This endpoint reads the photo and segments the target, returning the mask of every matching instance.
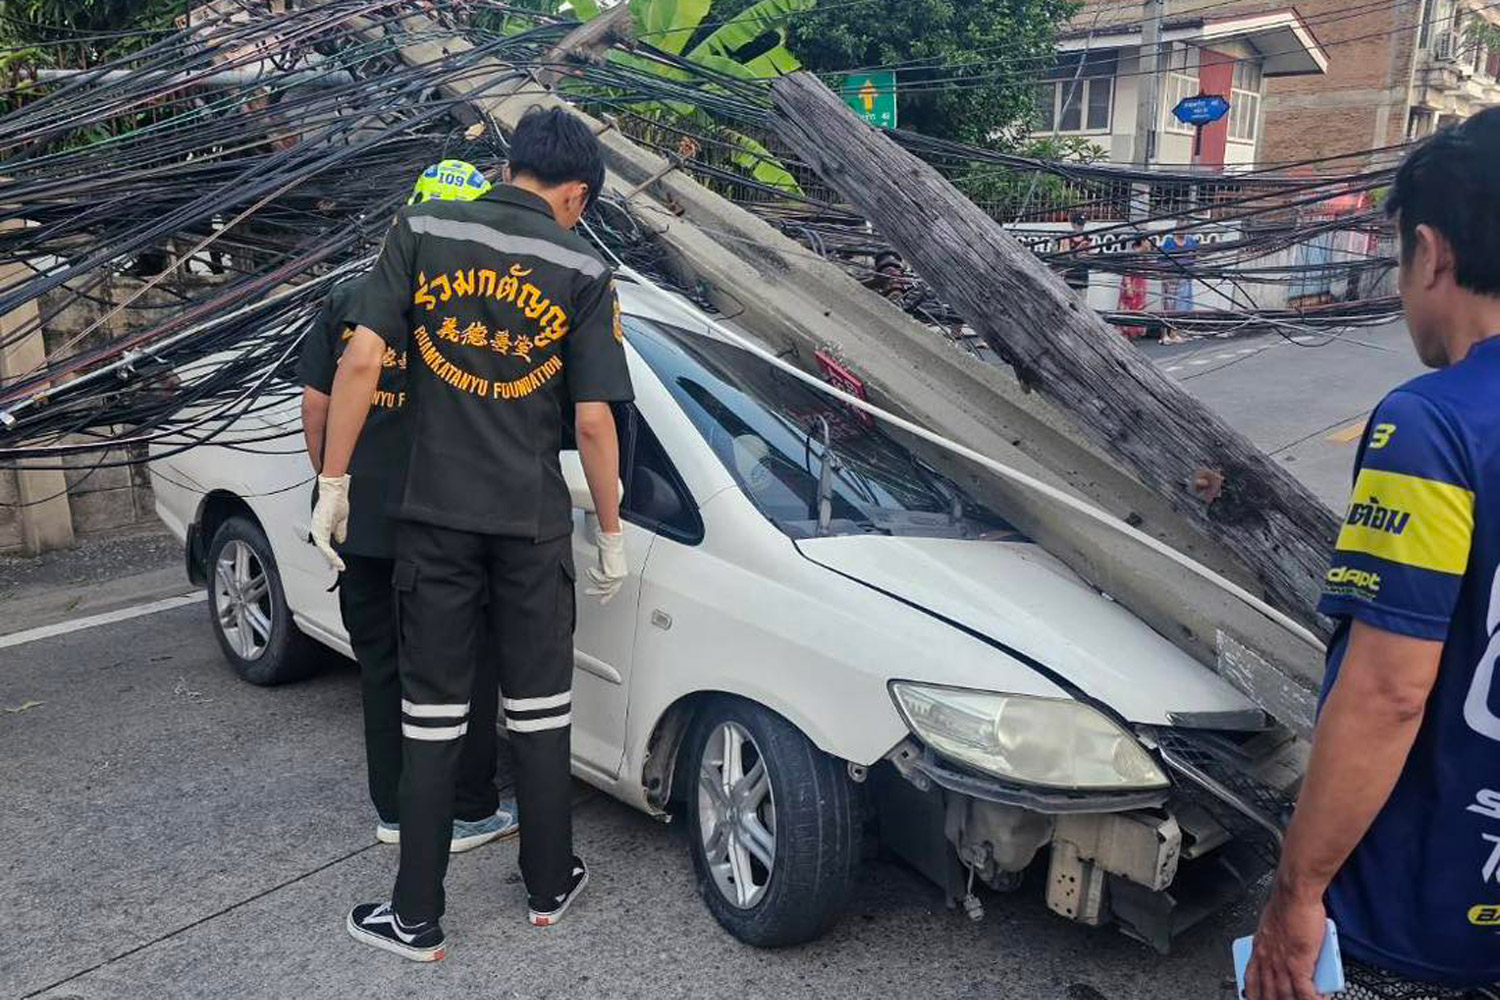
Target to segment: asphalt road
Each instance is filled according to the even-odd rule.
[[[1267,336],[1197,340],[1185,345],[1164,347],[1153,341],[1142,345],[1147,354],[1258,446],[1276,458],[1332,508],[1343,509],[1352,479],[1352,461],[1366,418],[1387,391],[1425,370],[1414,355],[1404,323],[1340,333],[1336,338]]]
[[[493,845],[455,859],[449,875],[449,959],[423,967],[354,944],[342,928],[348,906],[388,894],[397,854],[373,842],[373,815],[365,798],[356,672],[336,658],[313,680],[283,689],[256,689],[237,680],[219,656],[202,602],[112,624],[0,648],[0,867],[5,887],[0,900],[0,996],[65,998],[164,997],[779,997],[916,997],[973,1000],[1116,1000],[1217,997],[1232,938],[1252,925],[1249,908],[1218,917],[1188,934],[1166,960],[1114,931],[1083,929],[1048,913],[1035,883],[1016,895],[985,897],[987,916],[979,924],[944,909],[932,887],[900,864],[872,862],[848,916],[828,938],[810,946],[767,954],[740,946],[721,931],[699,900],[681,824],[662,824],[578,786],[577,846],[591,864],[594,881],[565,924],[545,931],[526,925],[514,843]],[[95,595],[137,588],[137,575],[89,584]],[[97,545],[71,557],[98,568]],[[0,633],[34,624],[7,615]]]
[[[16,645],[4,635],[188,593],[175,542],[146,536],[101,543],[34,561],[0,560],[0,869],[0,997],[388,997],[909,997],[1002,1000],[1215,1000],[1228,969],[1228,942],[1254,925],[1252,903],[1213,918],[1186,935],[1166,959],[1110,930],[1090,931],[1049,914],[1034,883],[1015,895],[985,897],[986,918],[978,924],[943,909],[934,888],[900,864],[872,861],[848,917],[823,942],[771,954],[745,948],[720,931],[699,900],[681,824],[662,825],[579,786],[575,820],[579,850],[591,863],[594,882],[565,925],[541,932],[526,925],[514,841],[455,858],[449,876],[449,959],[432,967],[415,966],[353,944],[342,928],[347,907],[388,893],[396,859],[394,849],[376,846],[365,793],[355,672],[336,657],[311,681],[284,689],[254,689],[233,677],[213,643],[202,602]],[[1143,348],[1186,386],[1283,462],[1332,506],[1342,506],[1358,430],[1384,391],[1420,370],[1398,325],[1318,346],[1269,337]]]

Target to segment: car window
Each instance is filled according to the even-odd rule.
[[[696,505],[664,449],[633,403],[611,403],[618,436],[623,494],[621,504],[621,517],[654,532],[687,544],[697,544],[703,540],[703,524]],[[561,450],[574,450],[578,447],[570,409],[563,426]]]
[[[627,405],[623,421],[617,416],[617,424],[621,429],[625,493],[621,507],[622,517],[654,532],[687,544],[697,544],[703,540],[703,525],[697,507],[655,435],[633,405]]]
[[[724,342],[631,315],[623,320],[632,345],[662,381],[750,499],[764,515],[793,538],[818,535],[820,475],[823,471],[825,425],[832,457],[829,534],[876,533],[908,536],[1021,539],[1015,528],[956,483],[936,471],[900,441],[857,412],[750,353]]]

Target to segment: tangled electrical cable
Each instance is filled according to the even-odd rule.
[[[769,86],[634,40],[628,58],[558,59],[557,45],[578,23],[489,0],[435,7],[417,0],[334,0],[299,6],[221,0],[198,10],[179,31],[143,33],[139,49],[84,70],[20,76],[0,98],[0,303],[0,354],[42,338],[45,355],[24,370],[0,370],[0,465],[129,464],[214,440],[251,451],[294,434],[294,422],[272,418],[291,402],[297,349],[331,285],[367,268],[420,166],[455,155],[493,173],[506,155],[505,139],[475,101],[490,92],[553,93],[598,114],[804,245],[807,253],[839,261],[868,282],[885,241],[780,145],[770,127]],[[1374,244],[1383,222],[1372,208],[1334,217],[1320,209],[1334,199],[1365,198],[1389,180],[1388,169],[1339,170],[1343,156],[1298,164],[1307,173],[1254,170],[1233,177],[1028,157],[907,132],[892,137],[961,186],[992,175],[1027,185],[1025,203],[1013,216],[1046,265],[1212,282],[1225,306],[1157,318],[1203,334],[1257,327],[1290,334],[1380,322],[1394,307],[1382,298],[1309,309],[1259,308],[1248,290],[1336,276],[1375,276],[1391,264]],[[637,208],[603,198],[583,227],[615,259],[702,302],[700,292],[676,273]],[[1130,241],[1135,233],[1169,226],[1206,237],[1191,255],[1134,252],[1087,253],[1057,248],[1047,228],[1079,210],[1098,218],[1135,217],[1091,230],[1097,240]],[[925,322],[959,339],[963,320],[913,277],[894,298]],[[1294,262],[1287,255],[1328,233],[1369,233],[1370,250],[1336,259]],[[782,168],[797,186],[757,177],[762,161]],[[479,13],[506,15],[503,32],[481,26]],[[1140,314],[1108,313],[1113,323],[1138,323]],[[431,54],[417,61],[409,50],[424,43]]]

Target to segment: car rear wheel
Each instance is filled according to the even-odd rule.
[[[253,684],[265,686],[290,682],[307,676],[317,664],[317,646],[293,624],[269,542],[258,525],[245,517],[231,517],[220,526],[209,546],[206,581],[212,628],[226,659],[241,678]]]
[[[705,902],[720,924],[740,941],[759,947],[783,947],[819,938],[841,916],[855,879],[860,858],[857,797],[845,765],[816,748],[794,725],[759,705],[736,699],[724,699],[707,706],[693,732],[688,765],[696,784],[687,796],[692,856]]]

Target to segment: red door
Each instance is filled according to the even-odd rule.
[[[1200,79],[1200,91],[1205,94],[1219,94],[1232,101],[1234,56],[1204,48],[1201,52]],[[1228,132],[1228,113],[1224,117],[1202,129],[1200,146],[1192,161],[1194,165],[1223,168],[1224,164]]]

